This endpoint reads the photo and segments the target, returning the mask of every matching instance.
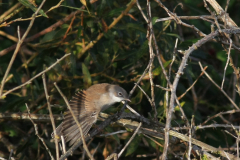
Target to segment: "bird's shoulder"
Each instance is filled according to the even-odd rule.
[[[99,95],[98,96],[107,92],[108,92],[109,88],[111,85],[112,84],[104,83],[99,83],[101,84],[97,84],[93,85],[86,90],[86,94],[93,95],[97,95],[95,96]],[[93,97],[92,95],[91,97]]]

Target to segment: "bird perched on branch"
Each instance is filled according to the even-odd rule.
[[[75,116],[79,122],[81,126],[83,133],[85,137],[92,126],[97,120],[97,118],[100,112],[103,111],[111,106],[115,103],[123,101],[129,101],[127,92],[124,89],[117,85],[112,85],[107,83],[103,83],[101,84],[97,84],[93,85],[86,90],[83,90],[79,92],[74,96],[72,98],[69,103],[72,110]],[[69,142],[69,146],[70,146],[74,145],[77,140],[81,138],[81,135],[78,126],[73,117],[70,111],[69,110],[64,113],[64,119],[62,123],[56,128],[56,132],[57,136],[54,136],[54,133],[52,133],[52,137],[54,138],[58,137],[63,136],[65,140],[65,142]]]

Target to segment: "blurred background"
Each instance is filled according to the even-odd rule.
[[[77,90],[86,89],[93,84],[104,83],[118,84],[129,92],[143,73],[149,62],[149,52],[147,34],[148,26],[136,4],[117,23],[113,23],[132,1],[126,0],[116,0],[112,1],[102,0],[87,2],[86,7],[78,0],[65,0],[58,6],[59,0],[46,1],[42,8],[42,11],[36,19],[13,64],[3,90],[4,93],[24,83],[54,63],[67,53],[71,54],[46,73],[46,80],[53,113],[61,115],[66,109],[65,103],[52,83],[56,82],[65,95],[70,100]],[[15,47],[7,49],[17,43],[18,39],[17,26],[22,37],[29,25],[34,10],[41,4],[42,0],[0,0],[0,80],[3,77],[13,54]],[[175,40],[179,38],[177,50],[186,50],[201,38],[193,29],[179,25],[173,20],[154,22],[160,18],[169,17],[165,10],[160,7],[155,1],[151,1],[151,7],[153,27],[160,53],[165,68],[169,73],[169,66],[174,55],[176,58],[170,71],[172,82],[175,76],[182,59],[183,53],[178,52],[174,53]],[[0,157],[7,158],[13,148],[13,156],[17,159],[50,159],[49,155],[36,135],[32,123],[28,120],[15,120],[3,118],[0,121]],[[189,121],[194,114],[196,126],[203,123],[207,118],[220,112],[235,109],[226,97],[203,75],[189,92],[179,101]],[[207,71],[215,82],[220,86],[222,81],[224,69],[227,59],[227,53],[220,42],[209,41],[191,54],[177,88],[177,96],[183,94],[202,72],[197,61],[201,61],[204,66],[208,66]],[[10,93],[0,101],[0,113],[27,113],[25,102],[33,114],[49,115],[41,75],[27,85]],[[98,145],[95,154],[95,159],[103,159],[114,152],[119,152],[131,136],[131,131],[107,137],[94,137],[89,145],[89,150],[93,153]],[[163,149],[151,140],[139,134],[134,139],[123,155],[121,159],[152,159],[161,153]],[[174,12],[179,16],[193,16],[210,15],[206,9],[202,0],[170,0],[172,1],[162,0],[162,2],[170,11]],[[224,132],[225,128],[210,128],[196,131],[196,139],[215,147],[220,146],[228,151],[235,145],[235,139]],[[146,118],[152,119],[154,114],[147,99],[140,90],[136,89],[131,99],[130,106]],[[239,105],[239,98],[235,87],[237,80],[232,67],[228,66],[223,90]],[[54,156],[55,154],[55,145],[51,139],[52,126],[50,121],[41,122],[35,121],[38,126],[39,133]],[[166,102],[165,97],[166,91],[155,87],[155,102],[157,109],[159,122],[165,123],[166,117]],[[168,87],[157,58],[155,58],[152,71],[154,84]],[[224,115],[208,122],[208,124],[217,123],[239,125],[239,113]],[[211,23],[198,18],[190,20],[181,20],[188,24],[193,25],[205,34],[211,33]],[[230,0],[228,8],[229,15],[239,26],[240,0]],[[149,75],[147,74],[139,84],[150,97],[151,93]],[[180,126],[184,125],[178,108],[176,106],[172,126]],[[232,49],[231,54],[235,66],[238,67],[239,51]],[[108,133],[124,129],[119,126],[109,126],[101,132]],[[116,105],[105,112],[113,114],[120,110],[122,105]],[[146,14],[146,1],[139,0],[142,10]],[[81,159],[81,149],[79,149],[75,156],[68,159]],[[227,0],[216,1],[224,8]],[[172,150],[179,152],[182,146],[180,145]],[[234,133],[233,128],[226,129]],[[162,144],[162,140],[156,140]],[[110,24],[114,25],[109,29]],[[55,123],[60,124],[61,120]]]

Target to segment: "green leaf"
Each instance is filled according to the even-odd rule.
[[[76,59],[74,54],[72,54],[71,53],[70,58],[71,66],[70,64],[72,74],[75,75],[76,71]]]
[[[108,51],[103,52],[99,51],[100,54],[96,55],[97,56],[97,60],[100,65],[104,67],[108,65],[111,59],[109,55]]]
[[[58,31],[52,31],[46,34],[45,35],[40,41],[42,43],[48,42],[53,39],[57,32]]]
[[[154,17],[153,16],[152,21],[153,26],[155,24],[157,19],[159,19],[159,17]]]
[[[130,144],[127,150],[126,156],[130,155],[136,151],[139,145],[141,138],[141,136],[137,135],[136,135]]]
[[[27,0],[20,0],[18,1],[26,7],[29,8],[35,13],[38,8],[36,7]],[[48,17],[41,8],[39,11],[39,15],[40,14],[45,17],[48,18]]]
[[[166,35],[175,37],[181,39],[181,38],[178,34],[170,33],[163,33]]]
[[[134,63],[135,63],[141,58],[148,53],[148,42],[147,40],[145,41],[144,42],[139,49],[134,51],[131,53],[120,56],[117,57],[123,59],[124,59],[130,56],[133,56],[132,63],[130,63],[122,67],[122,69],[124,69],[130,66]]]
[[[161,66],[158,67],[153,70],[153,75],[156,76],[158,76],[161,72],[162,74],[162,70]],[[170,61],[166,61],[164,64],[164,68],[165,68],[170,64],[172,60],[168,60]]]
[[[84,63],[82,63],[82,67],[83,79],[84,85],[89,87],[89,85],[90,87],[92,83],[91,76],[87,67],[86,67]]]
[[[7,125],[5,127],[4,125],[5,132],[8,132],[8,136],[12,137],[17,136],[17,134],[16,130],[11,127]]]
[[[128,23],[126,26],[126,28],[130,28],[141,31],[141,32],[146,33],[146,29],[141,25],[134,23]]]
[[[216,56],[218,60],[222,61],[224,64],[226,62],[227,58],[226,52],[224,51],[219,51],[218,53],[217,51],[217,56]]]
[[[180,111],[180,110],[179,106],[176,106],[175,109],[175,111]],[[180,106],[183,107],[185,103],[185,101],[184,101],[180,103]]]
[[[115,134],[111,136],[116,140],[118,144],[120,144],[120,140],[118,136],[118,134]],[[109,133],[114,132],[113,128],[111,127],[106,127],[105,130]]]
[[[57,31],[53,38],[54,39],[60,38],[64,36],[66,33],[68,29],[69,28],[61,28],[61,29]]]
[[[79,10],[85,12],[89,13],[88,12],[88,11],[78,8],[64,5],[60,5],[60,6],[69,8]]]
[[[120,7],[122,8],[117,8],[112,10],[108,13],[108,17],[111,17],[121,14],[123,10],[124,12],[125,8],[126,7]]]

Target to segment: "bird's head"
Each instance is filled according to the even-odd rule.
[[[117,85],[111,85],[109,88],[109,94],[113,101],[116,102],[127,101],[131,102],[129,98],[128,97],[128,93],[121,87]]]

